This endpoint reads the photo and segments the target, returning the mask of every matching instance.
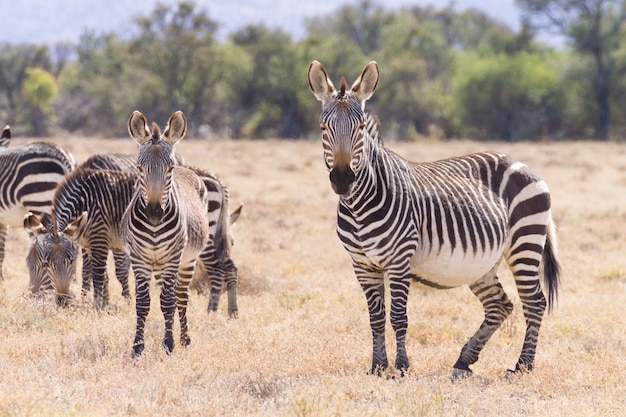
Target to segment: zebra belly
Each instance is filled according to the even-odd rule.
[[[482,278],[501,262],[504,246],[491,251],[482,253],[464,252],[458,249],[453,252],[442,250],[438,253],[422,253],[418,251],[411,260],[411,272],[414,276],[414,280],[417,286],[428,288],[452,288],[464,285],[468,285]]]

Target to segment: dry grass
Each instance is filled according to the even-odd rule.
[[[192,294],[189,313],[192,344],[166,357],[161,347],[163,320],[155,295],[146,328],[146,352],[137,360],[129,359],[135,324],[134,304],[122,300],[117,282],[112,284],[112,306],[104,313],[94,312],[87,302],[77,302],[69,309],[58,309],[51,300],[26,295],[28,280],[24,261],[28,240],[23,230],[11,229],[4,268],[6,280],[0,283],[0,416],[222,415],[305,416],[416,416],[447,415],[618,416],[626,410],[626,348],[624,308],[626,304],[626,149],[625,145],[578,142],[551,144],[516,144],[460,142],[436,142],[390,145],[412,160],[430,160],[489,148],[503,151],[537,169],[551,186],[560,241],[560,258],[564,272],[559,307],[544,320],[534,373],[509,381],[501,379],[505,369],[516,362],[522,344],[524,323],[517,300],[515,312],[488,344],[474,368],[475,377],[455,384],[449,380],[450,370],[464,342],[475,331],[482,318],[481,306],[466,288],[437,292],[411,291],[407,350],[413,367],[407,377],[399,379],[365,376],[371,355],[370,333],[364,297],[351,270],[350,261],[334,233],[336,196],[332,193],[317,142],[253,141],[186,141],[178,149],[191,163],[220,173],[230,189],[233,205],[244,202],[244,212],[237,224],[233,257],[240,268],[240,319],[227,320],[225,296],[217,314],[206,314],[207,296]],[[93,153],[108,150],[135,152],[132,141],[73,138],[61,140],[81,161]],[[509,274],[502,274],[510,295],[515,294]],[[387,330],[390,355],[394,357],[391,329]]]

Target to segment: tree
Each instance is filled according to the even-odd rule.
[[[380,38],[383,28],[389,24],[393,18],[393,14],[387,12],[380,6],[376,6],[375,3],[369,0],[360,0],[358,4],[344,6],[335,13],[325,16],[317,17],[309,19],[306,24],[309,35],[319,35],[328,36],[328,34],[343,35],[352,43],[358,46],[365,55],[370,54],[379,49],[380,45]]]
[[[214,42],[214,36],[218,26],[204,11],[198,10],[193,2],[179,2],[175,8],[159,3],[149,16],[135,18],[135,22],[139,29],[139,36],[131,42],[130,49],[131,58],[135,65],[147,71],[159,81],[160,85],[159,89],[152,92],[153,96],[146,111],[156,120],[165,120],[174,109],[184,110],[192,129],[202,122],[204,109],[203,99],[214,87],[216,79],[212,77],[214,64],[211,59]]]
[[[27,69],[38,67],[47,70],[50,66],[50,61],[47,48],[43,46],[39,46],[24,44],[15,45],[3,44],[0,47],[0,118],[4,119],[6,123],[15,123],[22,119],[29,119],[29,116],[23,114],[24,107],[25,103],[22,95],[23,83],[27,76]]]
[[[231,35],[233,43],[246,51],[252,63],[252,69],[248,79],[242,79],[238,88],[241,109],[245,109],[247,116],[245,121],[239,128],[239,134],[246,137],[298,137],[303,136],[306,116],[299,107],[299,96],[305,87],[305,78],[301,75],[306,73],[307,63],[297,59],[295,46],[289,35],[280,30],[271,30],[262,25],[249,25]]]
[[[553,30],[567,37],[575,49],[582,54],[586,54],[592,57],[594,66],[593,73],[591,78],[597,106],[596,133],[604,140],[608,140],[611,117],[610,100],[610,91],[617,77],[613,52],[620,48],[621,41],[620,28],[626,20],[626,2],[622,0],[515,0],[524,12],[524,19],[538,27],[549,30]]]
[[[559,77],[557,69],[549,65],[551,58],[535,54],[522,53],[512,56],[502,54],[478,59],[469,52],[459,64],[464,70],[456,72],[455,81],[455,96],[457,100],[457,111],[461,120],[464,135],[484,140],[502,139],[508,141],[539,138],[550,135],[558,134],[562,127],[562,112],[565,105],[565,88]]]
[[[57,92],[57,85],[54,76],[41,68],[28,68],[26,71],[26,76],[23,83],[22,92],[30,109],[30,121],[33,128],[33,134],[36,136],[45,136],[48,134],[47,121],[50,111],[50,105]]]

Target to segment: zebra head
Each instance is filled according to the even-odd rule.
[[[131,136],[139,145],[139,152],[137,160],[139,172],[138,186],[141,191],[146,207],[146,213],[149,221],[154,227],[161,222],[171,186],[172,167],[176,165],[175,146],[185,135],[187,128],[187,121],[182,111],[177,111],[170,116],[166,127],[162,134],[160,129],[156,123],[152,123],[152,130],[148,129],[147,120],[143,114],[134,110],[128,122],[128,130]]]
[[[54,291],[56,295],[56,301],[58,305],[67,306],[68,302],[71,297],[70,286],[75,279],[76,271],[76,261],[77,245],[63,233],[57,233],[52,217],[46,213],[39,218],[31,212],[24,217],[24,227],[31,239],[32,244],[26,259],[30,277],[30,289],[33,293],[49,291]]]
[[[366,122],[365,103],[372,95],[378,83],[379,75],[377,63],[373,61],[368,64],[352,86],[348,87],[346,80],[342,77],[339,90],[335,88],[322,64],[317,61],[313,61],[310,66],[308,76],[310,88],[317,99],[322,102],[322,112],[320,118],[325,163],[330,173],[330,180],[334,191],[341,196],[349,192],[359,170],[363,164],[366,141]]]

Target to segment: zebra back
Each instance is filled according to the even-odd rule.
[[[29,211],[39,214],[46,213],[50,214],[51,201],[57,184],[75,167],[75,160],[71,154],[56,144],[45,142],[37,142],[21,146],[5,148],[0,152],[0,222],[13,226],[21,226],[23,222],[23,216]],[[20,206],[23,211],[17,216]]]

